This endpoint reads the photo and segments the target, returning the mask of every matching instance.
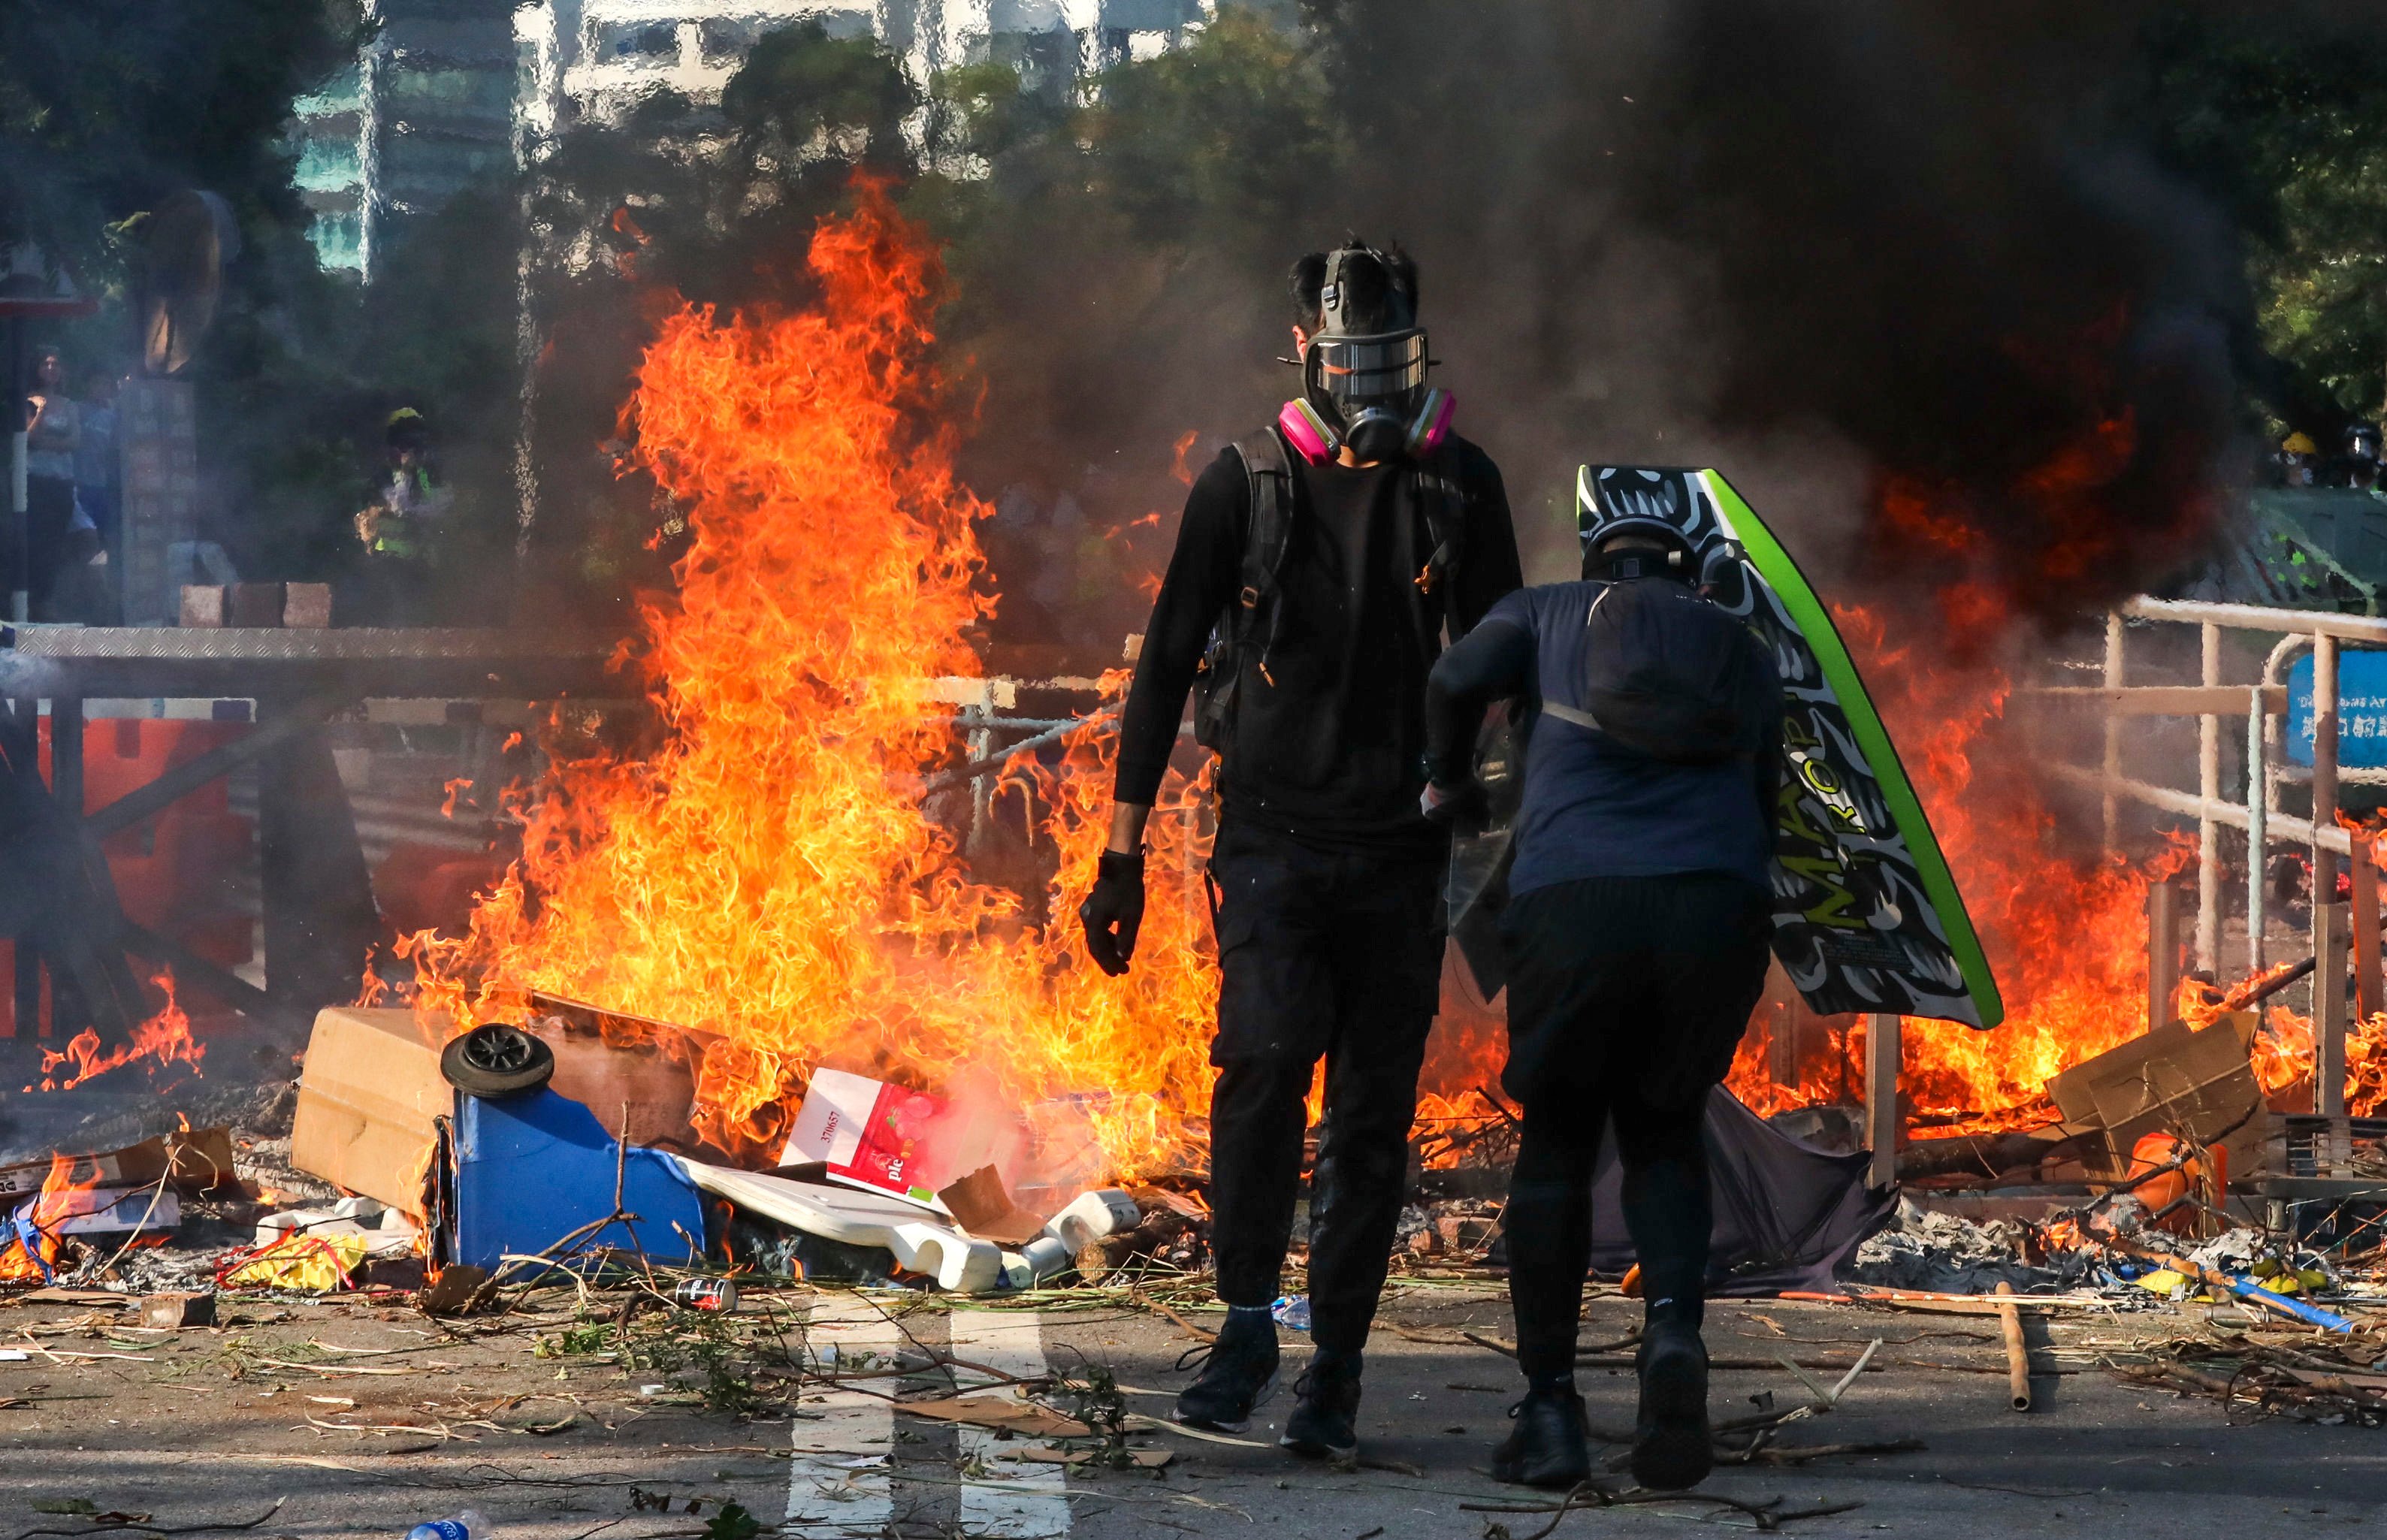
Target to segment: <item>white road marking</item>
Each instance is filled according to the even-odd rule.
[[[958,1447],[964,1470],[984,1469],[995,1478],[968,1480],[960,1492],[963,1533],[1015,1540],[1067,1535],[1071,1530],[1065,1467],[1019,1461],[1007,1457],[1019,1445],[998,1441],[992,1430],[960,1425]],[[955,1357],[1023,1377],[1041,1376],[1047,1371],[1037,1312],[962,1308],[950,1312],[950,1350]]]
[[[802,1395],[798,1408],[808,1415],[793,1421],[788,1524],[798,1529],[877,1533],[890,1522],[895,1511],[890,1470],[894,1418],[891,1403],[882,1397],[895,1389],[895,1380],[870,1382],[880,1396],[836,1387]],[[823,1370],[884,1367],[906,1345],[904,1336],[881,1310],[863,1297],[815,1295],[807,1332],[811,1355]]]

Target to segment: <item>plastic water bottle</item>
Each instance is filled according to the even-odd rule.
[[[1276,1323],[1293,1331],[1308,1332],[1311,1328],[1310,1299],[1305,1294],[1280,1297],[1271,1306],[1271,1316]]]
[[[493,1533],[487,1520],[476,1510],[469,1508],[451,1518],[429,1521],[417,1524],[409,1533],[405,1540],[489,1540]]]

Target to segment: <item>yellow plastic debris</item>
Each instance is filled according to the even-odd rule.
[[[2182,1273],[2167,1269],[2158,1269],[2133,1280],[2138,1286],[2166,1299],[2176,1297],[2190,1281]]]
[[[307,1292],[330,1292],[345,1287],[363,1259],[371,1241],[363,1235],[312,1236],[290,1234],[266,1247],[221,1279],[222,1288],[268,1287]]]

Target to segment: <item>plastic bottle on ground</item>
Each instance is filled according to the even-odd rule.
[[[428,1521],[418,1524],[409,1532],[406,1540],[490,1540],[493,1532],[487,1520],[476,1510],[469,1508],[451,1518]]]

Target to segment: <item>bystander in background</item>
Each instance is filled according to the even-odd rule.
[[[57,347],[45,345],[35,348],[34,389],[28,398],[26,552],[30,618],[44,622],[82,617],[66,612],[75,608],[60,581],[69,562],[90,561],[100,549],[87,520],[79,520],[76,499],[77,460],[84,443],[82,407],[66,393],[63,354]]]
[[[429,425],[416,409],[403,407],[391,414],[385,425],[385,468],[374,499],[354,516],[354,526],[367,555],[356,608],[366,624],[391,625],[429,624],[441,525],[453,504],[453,494],[437,481],[431,465]]]

